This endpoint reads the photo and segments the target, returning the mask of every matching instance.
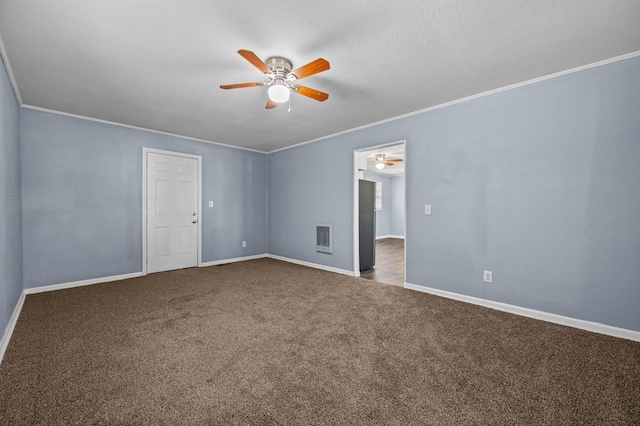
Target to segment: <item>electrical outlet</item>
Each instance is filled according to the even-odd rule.
[[[492,271],[484,271],[484,282],[487,283],[492,283]]]
[[[247,247],[247,243],[246,241],[242,241],[242,247],[245,248]]]

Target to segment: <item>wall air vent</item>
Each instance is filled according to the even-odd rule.
[[[317,241],[316,246],[316,251],[322,253],[333,254],[333,236],[332,225],[328,224],[317,224],[316,227],[316,237]]]

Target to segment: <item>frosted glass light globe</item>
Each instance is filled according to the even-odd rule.
[[[277,103],[282,103],[288,101],[290,94],[290,90],[287,86],[280,84],[276,84],[269,87],[268,92],[269,98],[273,101]]]

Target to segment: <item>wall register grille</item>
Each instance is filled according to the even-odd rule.
[[[317,240],[316,247],[316,251],[322,253],[333,254],[333,236],[332,225],[328,224],[317,224],[316,227],[316,234]]]

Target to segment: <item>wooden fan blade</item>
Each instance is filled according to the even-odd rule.
[[[302,79],[310,76],[330,69],[330,65],[329,62],[322,58],[318,58],[318,59],[294,70],[287,75],[294,75],[298,79]]]
[[[255,82],[252,82],[248,83],[242,83],[238,84],[222,85],[219,87],[222,89],[233,89],[251,87],[262,86],[265,84],[263,83]]]
[[[277,103],[273,101],[269,98],[268,100],[265,108],[268,109],[272,109],[278,106],[278,104]]]
[[[266,74],[271,72],[265,63],[256,55],[251,51],[242,49],[237,52],[248,61],[262,72]]]
[[[392,166],[396,163],[389,161],[388,161],[384,163],[386,166]]]
[[[300,94],[322,102],[329,98],[329,94],[313,89],[303,86],[296,85],[291,87],[295,92]]]
[[[401,162],[404,160],[402,159],[391,159],[386,161],[390,162]]]

